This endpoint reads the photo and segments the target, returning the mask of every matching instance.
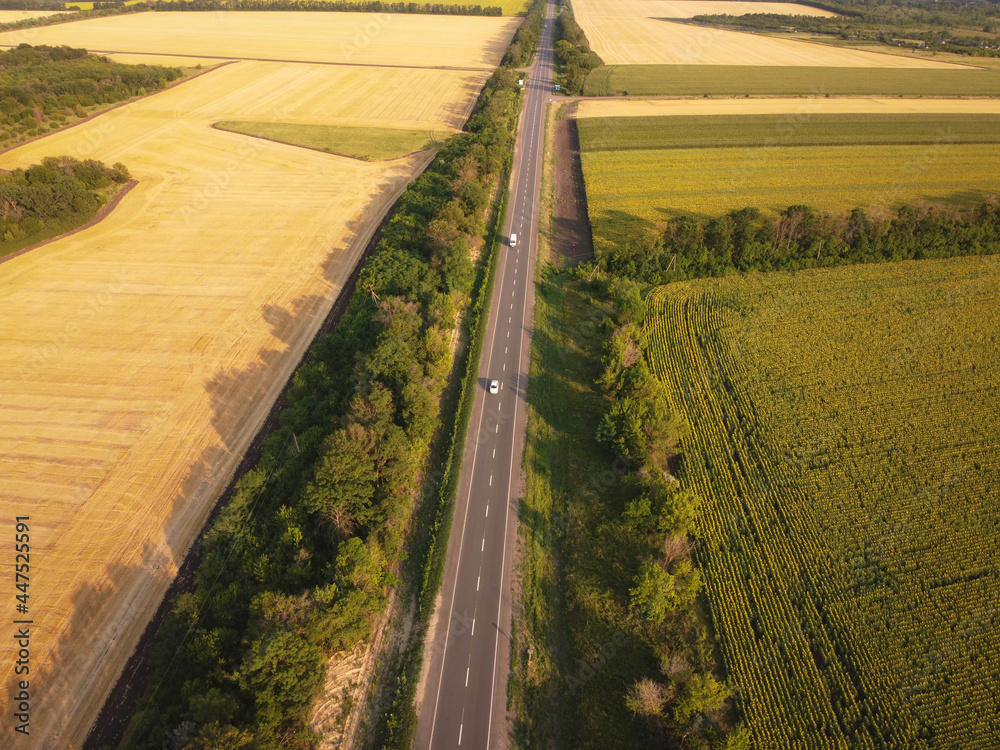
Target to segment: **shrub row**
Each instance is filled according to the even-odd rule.
[[[571,7],[566,3],[557,17],[555,23],[555,35],[554,56],[560,67],[562,86],[567,95],[577,96],[582,93],[584,80],[590,71],[602,65],[603,61],[591,48],[584,32],[575,20]]]
[[[803,205],[790,206],[775,217],[749,207],[706,220],[687,216],[672,217],[661,230],[621,243],[598,259],[601,266],[610,271],[659,284],[681,279],[723,275],[734,272],[785,270],[862,263],[991,254],[1000,253],[1000,204],[992,198],[969,210],[930,206],[903,206],[893,214],[857,208],[848,213],[822,212]]]
[[[506,52],[502,62],[503,67],[522,67],[528,65],[538,47],[544,25],[546,9],[546,3],[535,0],[530,7],[524,20],[516,31],[511,43]]]

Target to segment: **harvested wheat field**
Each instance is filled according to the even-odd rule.
[[[2,10],[0,13],[0,24],[9,23],[14,23],[19,21],[55,15],[63,11],[22,10]]]
[[[867,97],[863,98],[807,98],[701,99],[680,100],[668,99],[641,99],[583,100],[578,103],[577,118],[721,115],[785,114],[803,116],[814,114],[861,114],[874,113],[897,114],[955,114],[1000,113],[1000,99],[910,99]]]
[[[349,63],[367,65],[491,69],[498,63],[520,20],[507,17],[490,17],[356,13],[263,12],[207,13],[171,12],[142,13],[98,18],[32,30],[32,44],[71,45],[97,52],[150,53],[191,57],[245,59],[326,63]],[[12,31],[0,35],[0,45],[16,45]]]
[[[777,2],[758,2],[735,0],[642,0],[647,8],[645,15],[655,18],[672,18],[685,19],[700,15],[708,15],[727,14],[732,16],[759,13],[808,16],[837,17],[836,13],[823,9],[795,3]]]
[[[789,39],[782,39],[658,20],[667,17],[682,17],[672,7],[686,3],[664,3],[657,0],[577,0],[573,5],[577,20],[588,36],[592,49],[608,64],[700,64],[709,65],[943,68],[956,66],[921,59],[839,48]],[[691,7],[691,15],[705,11]],[[718,8],[729,3],[712,3]],[[691,3],[702,7],[708,3]]]
[[[399,124],[443,132],[457,127],[471,108],[486,73],[380,69],[243,61],[220,67],[197,78],[2,155],[0,168],[10,169],[61,154],[126,163],[139,183],[103,222],[0,265],[0,346],[6,363],[0,376],[0,514],[12,524],[0,538],[1,559],[13,562],[14,516],[30,516],[31,734],[16,742],[17,748],[78,748],[191,543],[341,288],[374,228],[410,179],[430,160],[430,151],[390,161],[368,163],[214,129],[217,119],[253,118],[283,123],[324,118],[344,125]],[[5,696],[12,696],[15,641],[8,630],[0,648]],[[2,747],[13,746],[12,710],[5,698]],[[419,87],[428,94],[415,108],[400,88]],[[479,33],[480,45],[492,45],[496,32]],[[471,49],[477,37],[466,33],[463,44]],[[358,75],[373,83],[359,92]]]

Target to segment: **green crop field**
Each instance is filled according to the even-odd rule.
[[[779,115],[646,116],[640,117],[588,117],[577,120],[581,143],[587,151],[714,147],[750,147],[803,145],[985,143],[1000,143],[1000,114],[830,114],[809,112],[805,105],[802,112]]]
[[[368,161],[376,161],[397,158],[421,150],[439,145],[444,134],[415,130],[369,127],[357,127],[241,121],[222,121],[214,125],[220,129]]]
[[[792,115],[584,118],[578,121],[589,210],[596,248],[630,240],[643,230],[678,214],[713,216],[748,206],[778,212],[792,205],[807,205],[822,211],[847,211],[856,207],[895,207],[921,201],[967,207],[1000,190],[1000,178],[982,166],[1000,161],[1000,118],[994,115],[886,115],[882,114]]]
[[[816,95],[1000,96],[1000,71],[975,68],[936,69],[878,68],[825,68],[805,66],[780,67],[691,65],[616,65],[597,68],[587,76],[584,88],[585,96],[605,96],[626,94],[634,96],[670,95],[678,96]]]
[[[703,498],[698,551],[722,654],[757,748],[930,748],[970,750],[1000,747],[1000,398],[995,384],[1000,380],[1000,260],[990,257],[924,261],[679,282],[652,291],[646,325],[656,372],[669,390],[672,407],[687,418],[691,435],[683,441],[680,478]]]

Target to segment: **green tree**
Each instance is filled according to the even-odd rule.
[[[264,634],[252,644],[239,673],[239,681],[242,688],[254,697],[256,722],[261,729],[273,731],[282,724],[303,715],[324,683],[326,658],[320,648],[297,632],[286,630],[280,630]]]
[[[673,718],[676,725],[680,728],[687,727],[696,714],[706,711],[718,710],[733,693],[725,686],[709,673],[697,673],[684,686],[680,692],[673,706]]]
[[[302,502],[306,509],[327,519],[341,538],[345,538],[370,520],[372,499],[375,493],[376,470],[371,430],[357,424],[351,424],[346,428],[338,430],[327,439],[313,480],[305,489]]]
[[[202,727],[197,737],[184,746],[183,750],[241,750],[250,746],[253,742],[253,736],[247,731],[239,729],[231,725],[214,722]]]

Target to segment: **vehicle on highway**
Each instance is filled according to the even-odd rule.
[[[510,239],[509,243],[510,247],[516,247],[517,239],[517,235],[516,233],[512,233],[510,237]]]
[[[499,391],[499,381],[495,380],[491,380],[489,383],[489,390],[490,394],[497,394]]]

